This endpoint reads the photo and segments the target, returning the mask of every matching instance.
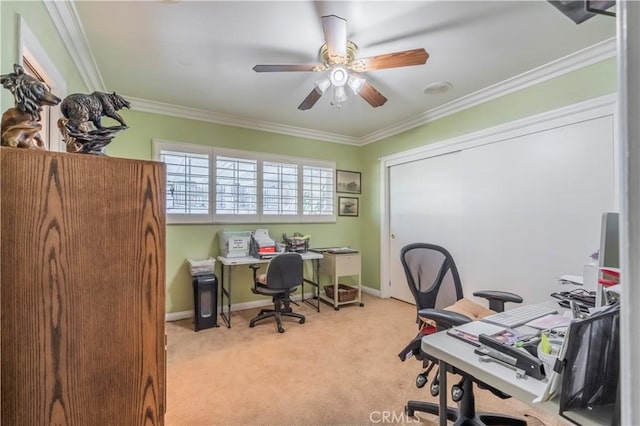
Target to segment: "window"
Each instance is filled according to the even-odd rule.
[[[264,223],[331,222],[335,221],[334,203],[335,183],[335,167],[333,163],[301,158],[273,155],[154,140],[154,158],[167,163],[167,214],[169,223]]]
[[[298,167],[296,164],[271,162],[265,161],[263,164],[263,179],[262,183],[263,193],[263,206],[262,210],[264,215],[297,215],[298,211]]]
[[[207,155],[199,154],[189,154],[171,151],[163,151],[160,160],[166,163],[167,171],[167,213],[182,214],[208,214],[209,196],[209,174],[208,159]]]

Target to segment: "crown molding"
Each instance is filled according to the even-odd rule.
[[[131,108],[137,111],[171,116],[214,123],[218,124],[282,134],[299,137],[344,144],[359,145],[359,139],[339,134],[308,129],[265,121],[245,118],[236,116],[169,104],[127,96],[122,94],[131,104]]]
[[[135,110],[208,122],[329,142],[360,146],[375,142],[509,94],[616,56],[616,41],[614,37],[581,50],[549,63],[422,113],[413,117],[376,131],[362,137],[355,137],[246,118],[136,98],[127,97]],[[104,91],[105,86],[90,48],[73,2],[45,0],[44,3],[84,82],[91,91],[95,90]]]
[[[506,80],[427,111],[411,118],[371,133],[360,139],[359,145],[365,145],[389,137],[481,104],[552,79],[579,69],[608,59],[616,55],[616,38],[611,38],[601,42]]]
[[[95,61],[73,1],[61,1],[45,0],[43,2],[54,24],[84,83],[87,87],[89,91],[105,91],[105,86]]]

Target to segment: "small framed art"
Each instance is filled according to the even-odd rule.
[[[343,193],[348,193],[361,194],[361,173],[359,172],[346,171],[340,170],[336,170],[336,191]]]
[[[358,216],[359,204],[359,199],[354,197],[338,197],[338,215],[341,216],[354,216],[354,217]]]

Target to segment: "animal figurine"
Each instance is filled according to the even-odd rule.
[[[34,120],[30,114],[22,112],[17,108],[10,108],[2,115],[1,128],[2,145],[11,147],[37,149],[46,149],[46,145],[40,134],[42,128],[41,124]]]
[[[1,139],[0,143],[5,146],[44,149],[45,145],[39,133],[42,128],[40,123],[42,106],[56,106],[61,100],[52,93],[49,86],[32,76],[26,74],[22,66],[15,64],[13,73],[0,75],[0,83],[13,94],[16,107],[9,109],[3,113],[0,127]]]
[[[87,133],[89,131],[88,126],[89,122],[93,123],[96,129],[103,129],[101,122],[101,117],[106,116],[117,121],[126,128],[127,126],[123,118],[116,111],[125,108],[130,108],[130,103],[125,99],[115,93],[110,94],[96,91],[90,94],[71,94],[64,99],[61,105],[61,111],[63,115],[68,121],[66,124],[70,131],[75,132]]]

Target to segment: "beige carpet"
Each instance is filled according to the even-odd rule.
[[[415,335],[415,307],[393,299],[381,299],[365,294],[363,307],[353,304],[342,306],[338,312],[328,305],[322,303],[320,314],[304,304],[293,309],[306,315],[306,323],[301,325],[294,319],[286,320],[284,334],[277,333],[274,320],[265,320],[252,328],[248,327],[249,320],[257,313],[257,309],[232,313],[232,328],[221,327],[194,332],[191,319],[167,324],[168,347],[166,424],[171,426],[240,425],[308,425],[437,424],[437,417],[417,412],[419,419],[403,417],[405,402],[410,399],[436,401],[430,395],[427,387],[420,389],[415,388],[415,377],[421,370],[421,364],[413,359],[402,363],[396,355]],[[488,392],[476,389],[476,406],[478,410],[495,411],[523,416],[530,425],[550,425],[563,424],[551,416],[515,399],[500,400]],[[448,379],[449,384],[458,382],[453,376]]]

